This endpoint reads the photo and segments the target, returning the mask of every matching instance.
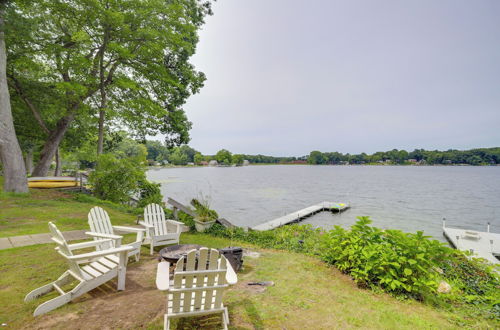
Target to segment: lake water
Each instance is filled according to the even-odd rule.
[[[340,202],[349,202],[352,208],[339,215],[322,212],[302,222],[331,229],[334,225],[351,226],[356,220],[356,216],[370,215],[376,227],[414,232],[422,229],[426,234],[442,240],[442,218],[446,217],[448,226],[485,231],[487,222],[491,222],[491,231],[500,232],[500,167],[408,166],[306,166],[272,165],[268,166],[176,168],[153,169],[148,171],[148,179],[162,184],[161,190],[164,197],[171,197],[181,202],[188,203],[192,197],[208,196],[212,208],[235,225],[251,227],[323,201]]]

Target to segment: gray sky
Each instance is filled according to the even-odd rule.
[[[212,154],[223,147],[237,153],[301,156],[315,150],[357,153],[389,150],[394,148],[412,150],[416,148],[435,149],[487,147],[500,146],[500,0],[363,1],[359,0],[332,1],[252,0],[218,0],[200,36],[200,43],[193,62],[208,78],[202,91],[188,100],[185,109],[193,124],[191,145],[205,154]]]

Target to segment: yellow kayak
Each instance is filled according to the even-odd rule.
[[[74,177],[33,177],[28,179],[28,188],[55,188],[74,187],[79,185],[79,181]]]
[[[54,181],[47,181],[45,182],[41,181],[37,181],[35,182],[28,182],[28,187],[31,188],[58,188],[71,187],[78,186],[78,182],[74,181],[62,181],[58,182]]]

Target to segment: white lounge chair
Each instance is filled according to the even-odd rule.
[[[170,324],[170,319],[175,318],[195,316],[221,313],[224,330],[229,323],[229,317],[227,309],[222,302],[223,291],[228,285],[237,283],[237,277],[233,269],[224,256],[214,249],[201,248],[197,257],[197,250],[191,250],[186,257],[182,257],[177,263],[173,275],[173,281],[170,281],[169,274],[170,264],[165,261],[159,262],[157,270],[156,285],[159,290],[167,291],[167,304],[166,313],[164,316],[164,328],[169,330]]]
[[[32,291],[25,296],[25,301],[29,301],[55,290],[59,293],[59,296],[43,303],[36,308],[34,312],[34,316],[44,314],[65,304],[87,292],[118,276],[118,290],[124,290],[127,260],[127,254],[132,248],[127,246],[88,253],[78,254],[73,254],[74,250],[85,248],[98,246],[104,243],[109,244],[111,239],[72,244],[68,244],[62,234],[52,222],[49,222],[49,228],[51,232],[52,239],[57,245],[56,250],[66,259],[70,269],[63,273],[57,280]],[[63,286],[76,280],[78,283],[74,288],[66,292],[62,290]]]
[[[142,225],[146,227],[146,237],[143,244],[150,244],[150,254],[153,254],[155,246],[159,246],[171,244],[178,244],[179,242],[181,232],[183,223],[178,221],[165,219],[165,214],[163,209],[160,205],[152,203],[146,206],[144,210],[144,221],[138,222]]]
[[[92,232],[86,232],[87,235],[94,237],[95,240],[112,239],[113,241],[104,245],[98,246],[97,250],[104,248],[120,247],[121,245],[122,236],[115,234],[115,230],[132,233],[136,233],[136,239],[134,242],[123,245],[126,246],[130,246],[134,248],[128,253],[128,257],[134,256],[136,261],[139,261],[140,255],[140,249],[143,241],[145,229],[121,226],[112,226],[108,213],[103,208],[95,206],[91,209],[88,215],[88,221],[91,231]]]

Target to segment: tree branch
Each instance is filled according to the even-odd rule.
[[[11,84],[21,98],[31,111],[34,117],[43,130],[46,134],[50,134],[50,132],[43,120],[39,111],[38,110],[31,102],[25,94],[19,82],[16,78],[11,75],[9,75],[10,80],[14,83],[12,84]]]

